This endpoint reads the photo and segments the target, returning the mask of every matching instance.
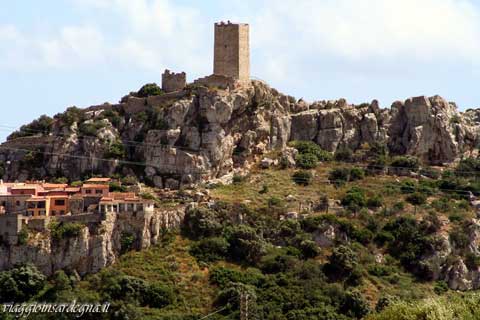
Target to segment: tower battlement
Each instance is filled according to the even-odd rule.
[[[250,76],[249,30],[249,25],[242,23],[233,23],[229,21],[225,23],[224,21],[215,24],[214,64],[214,74],[233,78],[240,81],[250,81]]]
[[[186,74],[185,72],[177,73],[171,72],[170,70],[166,69],[164,73],[162,75],[162,89],[166,92],[172,92],[182,90],[185,88],[186,84]]]

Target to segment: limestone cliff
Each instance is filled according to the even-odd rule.
[[[137,214],[138,215],[109,213],[100,224],[95,223],[89,224],[82,228],[78,236],[54,239],[48,230],[41,232],[31,233],[27,245],[0,246],[0,270],[11,269],[14,265],[29,263],[33,264],[46,275],[51,275],[57,270],[63,269],[75,271],[81,275],[97,272],[103,268],[112,264],[116,261],[121,251],[121,239],[123,234],[132,235],[135,240],[133,244],[133,249],[145,249],[157,243],[163,229],[169,229],[178,227],[184,215],[184,208],[168,211],[158,210],[153,213]]]
[[[416,155],[424,161],[434,164],[447,163],[474,151],[479,139],[480,118],[476,109],[460,113],[455,105],[437,96],[431,98],[421,97],[395,102],[390,109],[381,109],[377,102],[351,106],[344,100],[308,103],[280,93],[262,82],[254,81],[234,90],[191,86],[182,91],[156,96],[143,97],[125,96],[118,105],[105,104],[84,109],[72,108],[56,116],[46,130],[34,130],[30,125],[10,137],[8,141],[0,146],[0,162],[5,170],[4,179],[43,178],[65,176],[74,180],[93,174],[110,175],[114,173],[135,175],[160,187],[177,188],[178,186],[220,177],[237,169],[245,168],[268,150],[284,148],[289,140],[313,140],[328,152],[344,146],[355,150],[363,144],[378,141],[386,143],[392,154]]]

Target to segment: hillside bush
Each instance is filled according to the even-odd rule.
[[[60,223],[55,221],[50,223],[49,228],[53,240],[59,241],[63,239],[71,238],[79,236],[81,232],[85,227],[85,225],[79,223],[63,222]]]
[[[402,169],[408,169],[412,171],[417,171],[419,168],[419,162],[418,158],[411,156],[398,156],[393,158],[390,164],[390,166],[395,168]]]
[[[211,262],[223,259],[228,255],[229,244],[224,237],[214,237],[210,238],[201,239],[200,241],[193,244],[189,252],[194,256],[200,261],[207,262]]]
[[[349,189],[341,200],[342,205],[350,210],[354,212],[358,212],[361,208],[366,207],[367,201],[367,199],[363,190],[357,187],[351,187],[353,188]]]
[[[306,153],[304,154],[300,153],[296,156],[295,160],[297,167],[304,169],[312,169],[316,167],[318,163],[318,160],[317,156],[311,153]]]
[[[299,154],[303,155],[308,154],[314,155],[316,156],[318,161],[331,161],[333,158],[332,154],[327,151],[323,150],[319,145],[311,141],[293,141],[288,144],[292,147],[293,147],[298,150]]]
[[[334,154],[334,158],[336,161],[351,162],[353,159],[353,152],[350,148],[346,147],[341,147],[337,149]]]
[[[7,137],[7,140],[11,140],[23,137],[29,136],[42,135],[46,135],[51,133],[54,121],[52,118],[45,115],[42,115],[37,119],[30,123],[31,124],[21,126],[19,130],[14,132]]]
[[[137,96],[145,98],[145,97],[159,95],[163,94],[163,92],[161,88],[155,83],[148,83],[141,87],[137,93]]]
[[[299,170],[301,171],[297,171],[293,174],[292,179],[296,184],[306,186],[310,184],[313,178],[312,174],[308,171],[304,170]]]

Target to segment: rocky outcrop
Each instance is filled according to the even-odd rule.
[[[394,103],[390,109],[381,109],[377,101],[359,105],[348,104],[345,99],[308,103],[282,94],[258,80],[247,84],[225,89],[199,86],[187,88],[183,91],[145,98],[127,96],[117,105],[104,104],[83,110],[81,116],[71,110],[55,118],[50,134],[11,139],[0,146],[0,162],[6,170],[4,180],[19,180],[65,176],[74,180],[93,173],[107,175],[115,173],[134,175],[161,188],[172,188],[220,178],[263,158],[264,153],[274,149],[284,150],[290,140],[312,140],[331,153],[341,147],[347,147],[354,150],[365,144],[380,142],[387,144],[392,154],[416,156],[431,164],[441,164],[454,161],[463,155],[471,155],[477,152],[480,124],[480,110],[470,110],[461,114],[454,104],[439,97],[417,97]]]
[[[126,213],[118,214],[107,214],[105,218],[101,223],[90,224],[82,229],[78,236],[59,240],[53,240],[48,231],[31,234],[27,245],[7,246],[0,247],[0,270],[9,269],[18,264],[32,263],[40,270],[47,275],[51,275],[57,270],[63,269],[74,270],[81,275],[97,272],[103,268],[112,264],[117,260],[121,250],[122,235],[126,234],[133,235],[135,240],[134,247],[139,250],[147,248],[157,243],[163,229],[178,228],[184,216],[184,209],[181,208],[169,211],[159,210],[153,213],[138,214],[134,216]]]
[[[424,97],[411,98],[404,102],[396,102],[392,107],[392,119],[389,131],[389,149],[395,153],[414,155],[429,163],[436,164],[441,164],[454,161],[457,157],[465,151],[473,149],[473,143],[478,140],[478,122],[474,127],[462,125],[465,121],[453,103],[449,103],[439,96],[435,96],[430,98]]]

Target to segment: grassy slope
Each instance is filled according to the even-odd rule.
[[[121,257],[118,263],[106,270],[116,270],[153,282],[161,282],[173,285],[180,297],[175,304],[163,309],[139,308],[145,319],[153,319],[161,315],[186,314],[206,314],[214,309],[212,304],[219,290],[208,282],[208,266],[200,266],[188,251],[190,241],[178,235],[170,241],[140,252],[131,252]],[[348,166],[344,164],[327,163],[317,166],[313,183],[307,187],[297,185],[290,180],[294,170],[254,169],[249,177],[244,182],[226,186],[220,186],[210,191],[214,199],[235,203],[249,202],[252,207],[265,207],[272,196],[284,199],[289,194],[305,203],[309,201],[318,201],[320,194],[326,194],[330,198],[339,199],[352,185],[366,189],[368,194],[382,194],[387,208],[406,197],[393,190],[390,185],[404,179],[385,176],[367,177],[362,180],[350,183],[338,188],[328,183],[328,174],[332,168]],[[425,298],[435,296],[432,283],[423,283],[416,280],[411,274],[404,272],[398,261],[393,260],[388,262],[394,276],[375,276],[365,271],[365,280],[360,289],[373,306],[379,297],[384,294],[399,296],[408,300]],[[374,258],[377,248],[370,247],[360,258],[366,269],[375,263]],[[95,292],[87,277],[79,286],[84,290]],[[286,203],[290,210],[298,211],[299,200]],[[418,218],[427,213],[430,208],[426,205],[417,210]],[[318,258],[319,261],[324,261],[330,250],[324,248]],[[413,206],[407,204],[402,214],[414,214]],[[210,267],[227,264],[234,268],[242,268],[223,261],[210,265]],[[264,194],[259,193],[263,185],[268,185],[268,192]],[[351,220],[360,223],[360,217],[350,216]],[[471,216],[473,212],[465,210],[464,215]],[[442,219],[447,219],[448,213],[440,214]]]

